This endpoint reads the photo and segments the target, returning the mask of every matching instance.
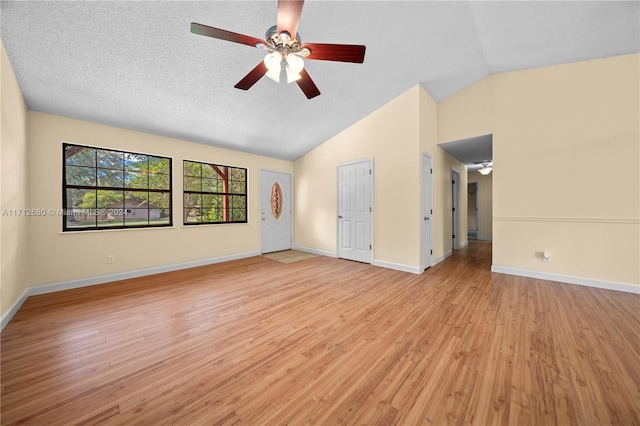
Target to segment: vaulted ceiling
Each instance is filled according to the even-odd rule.
[[[57,1],[41,2],[21,1],[1,3],[1,35],[29,109],[286,159],[296,159],[416,84],[421,84],[437,102],[490,74],[640,52],[640,2],[581,1],[541,2],[311,1],[305,2],[298,30],[303,42],[362,44],[367,46],[364,64],[306,61],[305,68],[323,94],[309,101],[295,84],[277,83],[265,77],[247,92],[232,87],[265,57],[262,50],[189,33],[191,21],[261,38],[269,27],[276,23],[276,0],[251,2],[229,1],[190,2],[184,1]]]

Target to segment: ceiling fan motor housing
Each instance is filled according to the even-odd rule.
[[[308,56],[309,52],[308,48],[301,48],[302,44],[299,33],[296,33],[296,38],[291,38],[288,32],[277,33],[277,26],[274,25],[267,30],[265,37],[267,44],[266,48],[270,51],[277,51],[281,53],[285,56],[290,53],[296,54],[304,57]]]

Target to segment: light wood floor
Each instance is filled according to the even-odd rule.
[[[269,425],[336,424],[424,425],[471,424],[551,425],[640,424],[640,296],[636,295],[490,273],[490,243],[474,242],[420,276],[322,256],[286,265],[260,257],[29,298],[2,333],[1,362],[2,424],[219,424]]]
[[[285,263],[292,263],[313,258],[319,256],[314,254],[303,252],[295,250],[283,250],[285,251],[280,251],[264,254],[263,257],[280,262]]]

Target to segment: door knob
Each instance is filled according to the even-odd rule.
[[[340,219],[342,219],[342,216],[340,215],[337,217]]]
[[[430,220],[429,219],[429,217],[425,216],[424,219],[426,221]]]

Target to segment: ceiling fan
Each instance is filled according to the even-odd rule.
[[[266,31],[265,40],[196,23],[191,23],[191,33],[247,45],[267,50],[268,52],[264,59],[240,81],[233,87],[244,90],[248,90],[265,75],[279,83],[283,65],[286,75],[287,83],[296,82],[308,99],[318,96],[320,92],[304,67],[304,59],[359,63],[363,63],[366,46],[358,45],[309,43],[302,44],[297,28],[303,6],[304,0],[278,0],[277,24]]]

